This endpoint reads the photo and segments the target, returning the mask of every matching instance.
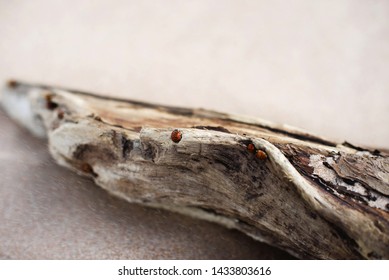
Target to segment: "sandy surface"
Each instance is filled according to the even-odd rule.
[[[276,122],[294,125],[337,141],[347,140],[353,144],[389,148],[389,82],[389,1],[207,1],[12,1],[0,0],[0,83],[10,78],[56,85],[104,94],[179,106],[200,107],[260,117]],[[127,204],[108,195],[90,182],[56,166],[49,158],[44,142],[34,138],[0,114],[0,258],[259,258],[274,257],[278,252],[264,249],[263,245],[232,231],[177,215]]]

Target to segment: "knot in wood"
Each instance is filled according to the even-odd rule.
[[[58,106],[58,104],[52,101],[52,99],[54,96],[55,95],[51,93],[47,93],[49,94],[46,94],[45,98],[46,102],[46,107],[47,109],[52,110],[56,109]]]

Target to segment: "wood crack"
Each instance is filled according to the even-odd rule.
[[[389,258],[389,157],[383,152],[367,150],[347,144],[339,145],[331,141],[289,127],[274,125],[266,121],[197,109],[179,108],[113,98],[60,88],[12,82],[2,95],[2,106],[13,118],[23,124],[35,134],[48,137],[50,152],[58,163],[93,179],[97,184],[111,193],[128,201],[171,210],[220,223],[239,230],[255,238],[288,251],[301,258],[334,259]],[[14,106],[16,100],[28,105],[29,111],[21,118]]]

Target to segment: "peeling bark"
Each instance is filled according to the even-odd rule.
[[[220,223],[228,227],[237,229],[255,238],[288,251],[302,259],[359,259],[364,258],[389,259],[389,158],[386,153],[355,147],[347,143],[339,144],[288,126],[278,126],[266,121],[199,109],[191,109],[163,106],[135,101],[116,99],[60,88],[11,82],[3,92],[2,103],[5,110],[13,117],[37,135],[48,138],[50,151],[58,163],[93,179],[97,184],[111,193],[130,201],[154,207],[159,207]]]

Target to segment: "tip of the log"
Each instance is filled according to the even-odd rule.
[[[6,84],[7,87],[12,89],[17,87],[19,84],[19,82],[13,79],[11,79],[7,81]]]

